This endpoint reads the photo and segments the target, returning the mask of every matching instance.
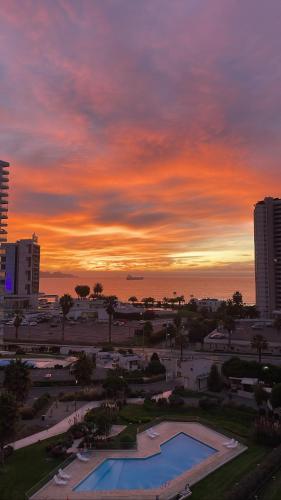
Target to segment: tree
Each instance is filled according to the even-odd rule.
[[[271,404],[273,408],[280,408],[281,406],[281,383],[277,384],[275,384],[272,389],[270,400]]]
[[[132,296],[127,300],[133,304],[137,302],[138,302],[138,300],[136,296]]]
[[[172,345],[172,338],[175,337],[176,333],[176,328],[174,324],[172,323],[168,323],[166,331],[166,335],[169,339],[170,343],[170,348]]]
[[[17,422],[19,417],[19,412],[16,398],[15,398],[14,394],[4,391],[0,395],[0,448],[1,462],[4,466],[4,448],[6,444],[13,440],[16,429]]]
[[[115,296],[108,296],[105,303],[106,305],[106,311],[108,315],[108,341],[111,346],[112,340],[112,321],[117,303],[117,297]]]
[[[15,334],[16,339],[18,339],[18,334],[19,328],[22,322],[22,318],[23,320],[21,313],[17,313],[14,320]]]
[[[176,297],[176,301],[178,302],[180,308],[183,302],[184,304],[185,300],[184,295],[181,295]]]
[[[243,297],[241,293],[242,292],[237,291],[233,294],[232,299],[232,300],[235,305],[240,307],[243,306]]]
[[[6,367],[4,373],[4,378],[3,385],[7,391],[13,393],[15,396],[17,401],[22,402],[26,397],[31,386],[30,370],[26,361],[23,362],[21,359],[17,359],[14,361],[13,359]]]
[[[182,329],[182,317],[179,315],[178,315],[174,317],[174,322],[176,330],[176,335],[180,340],[180,356],[182,359],[183,351],[183,346]]]
[[[107,397],[117,399],[121,395],[124,397],[128,389],[128,386],[126,381],[122,377],[109,375],[103,384],[103,388],[105,389]]]
[[[215,392],[219,392],[222,390],[223,384],[221,376],[219,373],[218,369],[216,364],[213,364],[211,367],[210,373],[209,373],[207,381],[208,387],[209,390]]]
[[[232,334],[235,330],[235,320],[230,316],[226,316],[223,321],[224,327],[228,332],[228,343],[230,349],[231,345]]]
[[[93,290],[94,292],[94,296],[98,297],[99,296],[102,294],[103,290],[103,285],[101,283],[98,282],[94,285]]]
[[[79,357],[74,366],[74,368],[73,372],[75,377],[79,384],[80,385],[85,386],[90,384],[91,382],[94,366],[94,364],[91,358],[84,353],[82,353]]]
[[[257,384],[254,389],[254,395],[257,406],[260,406],[269,399],[269,395],[265,390],[263,385],[261,384]]]
[[[164,374],[166,371],[165,365],[161,364],[159,357],[157,353],[153,353],[151,357],[150,361],[147,367],[146,368],[145,372],[150,375],[153,375]]]
[[[261,358],[262,352],[268,348],[268,343],[265,337],[264,337],[260,334],[258,334],[254,336],[251,342],[251,346],[252,348],[257,350],[259,362],[261,365]]]
[[[73,306],[73,302],[74,303],[72,298],[69,294],[65,294],[59,299],[59,303],[62,310],[62,316],[63,314],[62,321],[62,341],[64,341],[65,322],[67,314],[68,314]]]
[[[150,338],[153,333],[153,325],[151,321],[146,321],[143,326],[143,333],[144,337]]]
[[[106,409],[107,408],[101,408],[97,410],[93,412],[94,411],[89,411],[85,416],[85,422],[90,422],[88,423],[94,424],[95,430],[95,434],[98,436],[108,436],[110,432],[112,425],[112,418]]]
[[[90,291],[90,287],[87,285],[78,285],[75,287],[75,291],[79,298],[85,298],[89,295]]]

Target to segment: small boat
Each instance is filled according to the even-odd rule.
[[[129,274],[128,274],[126,278],[128,280],[142,280],[145,278],[141,276],[136,276]]]

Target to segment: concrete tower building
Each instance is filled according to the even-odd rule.
[[[7,230],[8,208],[8,201],[9,179],[9,163],[4,161],[0,161],[0,296],[4,295],[3,294],[5,282],[5,252],[2,244],[7,241]]]
[[[40,257],[40,248],[37,236],[33,235],[31,239],[23,239],[13,243],[7,243],[3,244],[6,255],[6,268],[5,291],[6,296],[15,295],[23,297],[28,296],[37,296],[39,292]]]
[[[258,202],[255,207],[254,216],[255,259],[256,291],[256,303],[262,318],[269,318],[279,312],[281,315],[281,199],[268,197]]]

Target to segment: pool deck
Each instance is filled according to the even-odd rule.
[[[152,439],[144,432],[137,434],[137,450],[110,450],[104,451],[98,450],[89,453],[89,462],[82,463],[77,459],[65,468],[65,472],[72,477],[65,486],[56,486],[52,480],[32,496],[32,500],[72,500],[126,500],[134,498],[140,500],[155,500],[158,494],[159,500],[166,500],[185,488],[187,482],[191,486],[213,471],[234,458],[247,449],[244,445],[240,444],[235,449],[230,449],[223,446],[223,442],[228,441],[228,437],[213,430],[197,422],[175,422],[163,421],[152,428],[159,433],[159,437]],[[150,456],[160,451],[160,445],[182,431],[190,436],[218,450],[216,454],[212,455],[203,461],[161,487],[147,490],[121,490],[76,492],[72,490],[107,458],[142,458]]]

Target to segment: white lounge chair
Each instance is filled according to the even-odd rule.
[[[76,456],[78,459],[79,460],[82,462],[88,462],[89,460],[90,459],[83,456],[79,453],[77,453]]]
[[[157,436],[156,435],[152,433],[153,432],[148,429],[146,432],[147,436],[152,439],[156,438]]]
[[[64,480],[59,478],[56,474],[54,477],[55,484],[60,486],[68,484],[66,483],[68,482]]]
[[[59,479],[60,478],[64,480],[67,480],[71,478],[71,476],[63,472],[64,471],[60,468],[58,472]]]
[[[233,437],[232,439],[223,443],[224,446],[228,446],[235,442],[235,441]]]
[[[227,448],[229,449],[233,449],[237,447],[238,445],[238,441],[234,441],[233,443],[228,445]]]
[[[151,430],[151,434],[152,434],[157,437],[161,435],[157,432],[158,431]]]

